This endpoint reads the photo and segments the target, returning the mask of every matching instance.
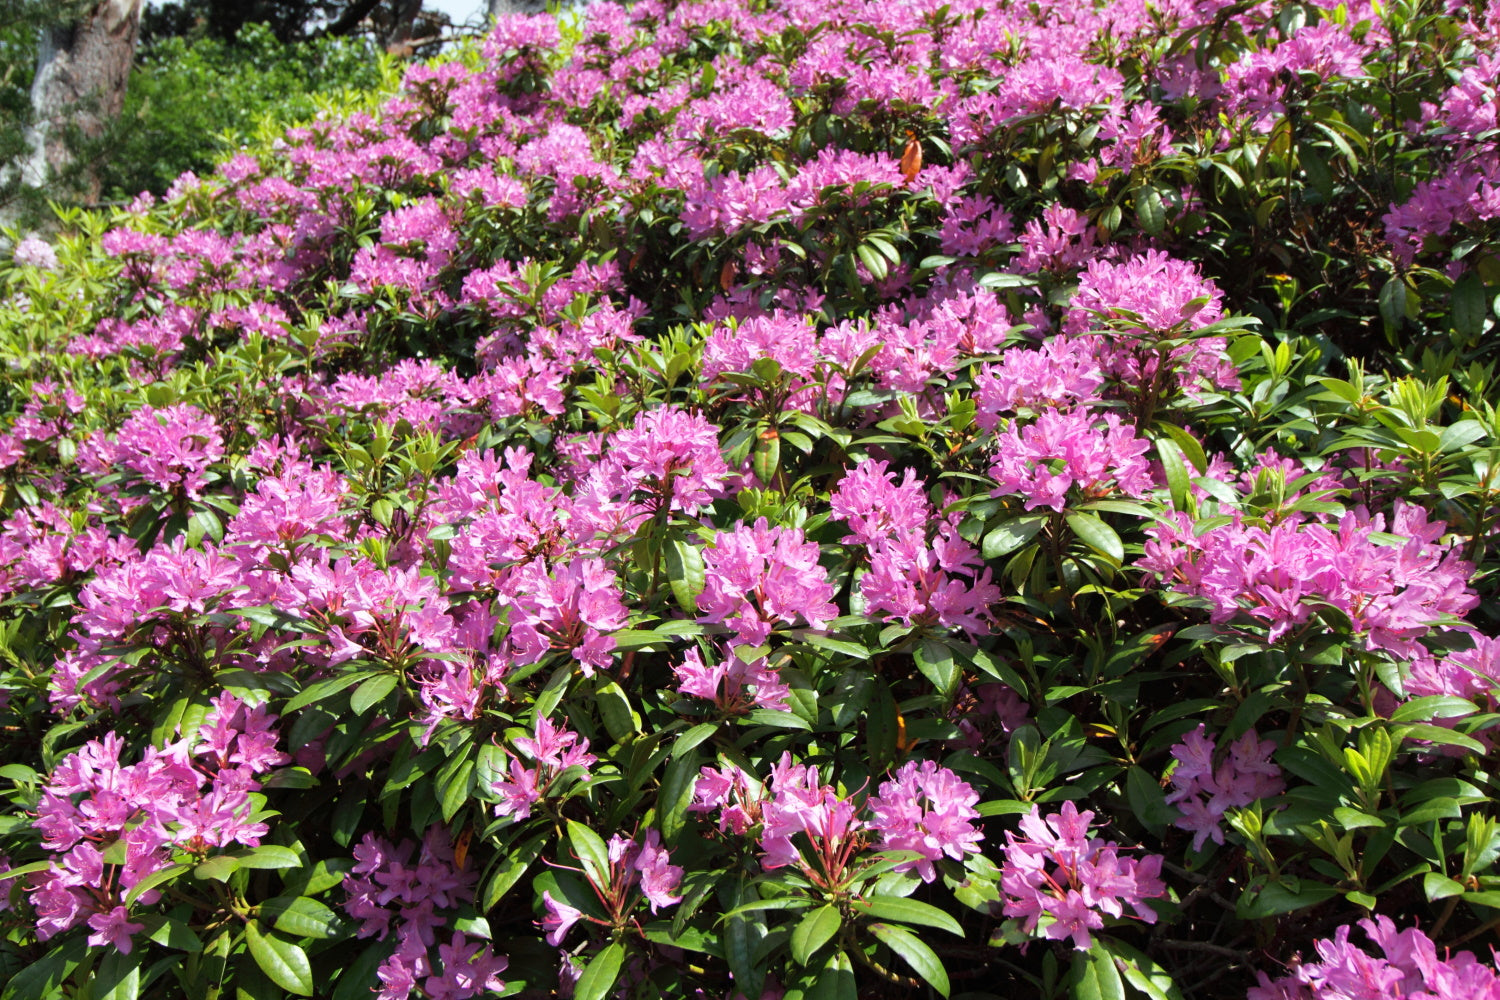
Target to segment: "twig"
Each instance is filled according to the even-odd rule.
[[[1210,943],[1166,938],[1158,939],[1155,943],[1163,946],[1216,955],[1233,959],[1240,962],[1245,960],[1245,952],[1235,949]]]

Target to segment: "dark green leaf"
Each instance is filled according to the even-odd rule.
[[[381,673],[363,681],[350,697],[350,707],[355,715],[362,715],[384,700],[397,685],[397,677],[389,673]]]
[[[602,1000],[612,989],[617,979],[625,957],[624,947],[618,941],[609,945],[592,959],[579,978],[574,991],[575,1000]]]
[[[986,560],[998,558],[1015,550],[1035,536],[1046,523],[1048,517],[1040,515],[1026,515],[1004,521],[985,535],[981,543],[981,555]]]
[[[700,758],[696,752],[688,752],[676,757],[670,761],[663,775],[656,805],[657,823],[664,840],[669,846],[675,845],[684,827],[687,808],[691,805],[696,784],[701,768]]]
[[[1136,215],[1142,230],[1149,235],[1156,236],[1161,234],[1165,227],[1165,211],[1160,192],[1153,186],[1147,185],[1137,190],[1135,198]]]
[[[830,904],[826,904],[804,915],[791,935],[790,941],[792,957],[800,965],[807,965],[814,954],[828,942],[838,930],[841,924],[841,920],[838,908]]]
[[[543,834],[524,842],[521,846],[508,849],[497,857],[483,886],[478,902],[481,912],[487,913],[495,907],[505,895],[525,874],[529,867],[540,855],[548,837]]]
[[[94,1000],[138,1000],[141,987],[141,965],[149,949],[133,949],[131,954],[124,954],[110,947],[106,952],[94,974],[92,985]]]
[[[882,923],[874,923],[869,926],[871,933],[898,955],[936,991],[946,998],[950,991],[948,976],[941,962],[933,951],[915,935],[904,928]]]
[[[945,911],[935,906],[913,899],[895,896],[869,895],[855,902],[854,909],[857,914],[872,917],[879,920],[931,927],[947,931],[960,937],[964,936],[962,929],[955,919]]]
[[[289,992],[303,996],[310,996],[314,993],[310,963],[306,953],[298,946],[277,936],[275,932],[263,927],[259,920],[252,920],[245,925],[245,941],[250,952],[259,967],[276,984]]]
[[[678,605],[689,617],[698,614],[697,599],[705,587],[705,566],[700,549],[684,540],[674,538],[669,541],[665,549],[668,580]]]
[[[1087,951],[1074,953],[1069,979],[1072,1000],[1125,1000],[1124,984],[1112,956],[1104,946],[1102,939],[1096,937],[1092,947]]]
[[[610,884],[610,865],[607,847],[602,839],[588,827],[574,820],[567,821],[569,843],[573,853],[579,860],[591,882],[601,888],[608,888]]]
[[[1066,521],[1075,535],[1093,550],[1105,556],[1117,564],[1123,562],[1124,556],[1123,543],[1117,533],[1101,519],[1092,513],[1074,512],[1066,515]]]
[[[323,939],[337,936],[342,928],[342,922],[332,908],[312,898],[283,896],[268,900],[260,905],[260,916],[273,922],[276,929],[294,937],[302,937]]]

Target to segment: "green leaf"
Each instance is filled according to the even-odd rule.
[[[566,693],[576,672],[574,662],[569,660],[558,667],[538,694],[535,703],[535,719],[541,719],[549,717]]]
[[[618,743],[626,742],[639,732],[639,720],[633,710],[628,695],[614,680],[601,679],[595,689],[595,699],[606,729],[613,740]]]
[[[1466,347],[1475,344],[1483,332],[1488,310],[1484,285],[1478,274],[1470,272],[1454,284],[1451,295],[1451,309],[1454,332],[1464,339]]]
[[[111,948],[106,952],[94,974],[92,983],[94,1000],[138,1000],[141,987],[141,962],[145,959],[144,948],[128,955]]]
[[[791,712],[774,709],[755,709],[745,714],[744,719],[747,723],[778,728],[796,729],[806,731],[811,731],[812,727],[806,720]]]
[[[1155,442],[1158,457],[1162,464],[1167,480],[1173,507],[1178,510],[1187,510],[1190,493],[1191,478],[1189,474],[1186,461],[1180,448],[1172,441],[1166,438],[1158,438]]]
[[[960,670],[952,649],[946,643],[931,639],[924,639],[913,652],[915,662],[919,670],[937,689],[946,700],[956,690],[960,677]]]
[[[193,866],[186,863],[178,863],[157,870],[143,878],[130,888],[124,898],[124,903],[127,908],[133,904],[142,894],[163,884],[175,880]]]
[[[888,687],[881,678],[876,677],[866,716],[865,746],[872,772],[877,772],[894,761],[898,743],[898,711],[896,703]]]
[[[574,992],[575,1000],[602,1000],[613,988],[623,963],[625,952],[622,944],[616,942],[611,944],[593,958],[578,979]]]
[[[1158,422],[1153,426],[1171,438],[1191,465],[1194,473],[1201,475],[1208,469],[1208,460],[1202,445],[1186,430],[1173,424]],[[1247,341],[1252,339],[1258,343],[1260,338],[1242,338]]]
[[[747,912],[752,905],[759,902],[754,884],[742,882],[734,888],[728,901],[738,904],[724,916],[723,941],[726,959],[737,986],[747,996],[759,996],[765,977],[765,965],[754,960],[755,947],[766,937],[765,923],[758,914]],[[812,902],[804,898],[784,898],[770,902],[799,902],[805,904]]]
[[[281,711],[284,716],[328,698],[370,677],[369,670],[352,670],[346,673],[312,684],[288,701]]]
[[[1124,984],[1112,956],[1104,946],[1101,938],[1095,938],[1093,946],[1087,952],[1075,952],[1069,975],[1070,994],[1073,1000],[1125,1000]]]
[[[944,930],[958,936],[963,937],[962,928],[951,915],[935,906],[916,900],[904,897],[871,895],[857,901],[854,905],[855,911],[860,915],[907,924],[926,926]]]
[[[1477,713],[1479,709],[1473,702],[1460,697],[1449,695],[1432,695],[1412,699],[1399,707],[1391,714],[1390,721],[1395,723],[1416,722],[1425,722],[1435,718],[1451,718],[1468,716]]]
[[[1481,755],[1488,752],[1482,743],[1472,737],[1438,726],[1427,724],[1408,724],[1393,728],[1392,736],[1402,739],[1420,740],[1438,744],[1458,746]]]
[[[986,534],[981,543],[981,556],[987,560],[998,558],[1015,550],[1035,536],[1046,523],[1047,517],[1043,515],[1027,515],[1006,520]]]
[[[879,254],[866,243],[861,243],[856,248],[856,254],[868,270],[871,277],[875,282],[883,281],[887,275],[888,269],[887,261],[883,255]]]
[[[30,863],[0,872],[0,883],[10,879],[16,878],[36,872],[48,870],[53,863],[50,859]]]
[[[1400,276],[1393,276],[1384,283],[1378,295],[1378,303],[1380,315],[1388,328],[1399,328],[1406,316],[1408,295],[1406,283]]]
[[[299,867],[303,863],[301,857],[294,851],[281,845],[262,845],[238,853],[238,867],[243,868],[275,870]]]
[[[752,467],[756,477],[765,488],[775,488],[776,477],[780,467],[780,439],[777,431],[773,427],[757,437],[752,455]]]
[[[1073,533],[1089,547],[1117,564],[1122,563],[1124,558],[1124,546],[1119,536],[1112,528],[1096,515],[1084,512],[1074,512],[1066,515],[1066,520]]]
[[[381,702],[397,685],[397,678],[391,673],[380,673],[362,682],[350,697],[350,708],[355,715],[362,715]]]
[[[811,986],[803,991],[803,1000],[858,1000],[858,991],[851,960],[848,955],[841,951],[836,951],[830,958]]]
[[[1237,906],[1237,916],[1241,919],[1257,919],[1291,912],[1320,903],[1338,894],[1336,887],[1311,881],[1290,879],[1290,886],[1278,881],[1270,881],[1257,893],[1252,896],[1241,896]]]
[[[466,804],[473,800],[476,762],[472,757],[453,758],[455,766],[439,778],[439,805],[444,822],[450,822]]]
[[[692,727],[681,734],[674,743],[670,756],[674,758],[690,752],[717,733],[720,727],[719,722],[705,722]]]
[[[673,538],[667,545],[665,551],[669,585],[679,606],[688,615],[698,615],[697,598],[705,589],[706,573],[701,550],[682,539]]]
[[[4,1000],[35,1000],[59,996],[59,988],[69,978],[88,952],[84,936],[76,936],[72,941],[50,951],[36,961],[32,962],[7,981],[0,981],[0,997]]]
[[[1100,938],[1097,943],[1114,956],[1116,967],[1130,985],[1153,1000],[1183,1000],[1181,992],[1170,973],[1136,948],[1110,938]]]
[[[1147,185],[1137,190],[1135,197],[1136,217],[1143,231],[1152,236],[1160,235],[1164,231],[1166,215],[1160,192],[1153,186]]]
[[[313,992],[312,974],[308,957],[300,947],[276,936],[275,931],[263,930],[260,920],[251,920],[245,926],[245,940],[251,954],[262,971],[276,984],[289,992],[302,996],[311,996]]]
[[[224,883],[239,867],[239,858],[232,855],[219,855],[208,859],[196,866],[194,870],[194,876],[203,879],[212,879]]]
[[[276,929],[295,937],[324,939],[337,936],[342,928],[342,921],[331,908],[319,901],[306,897],[281,896],[268,900],[261,904],[259,911],[261,918],[272,920]]]
[[[149,940],[168,948],[191,953],[202,952],[203,942],[187,924],[180,920],[155,914],[143,914],[138,918],[145,925],[144,936]]]
[[[950,991],[948,976],[941,962],[933,951],[915,935],[904,928],[882,923],[870,924],[870,931],[900,957],[942,996],[947,997]]]
[[[664,840],[670,846],[675,845],[685,825],[686,812],[691,803],[701,768],[701,761],[697,752],[688,752],[671,760],[663,775],[656,805],[657,824]]]
[[[981,277],[978,282],[980,287],[996,289],[1030,287],[1037,284],[1036,279],[1020,275],[998,272],[989,272]]]
[[[1159,783],[1147,772],[1139,766],[1131,766],[1126,773],[1126,786],[1127,800],[1137,819],[1152,832],[1160,835],[1175,817],[1177,811],[1165,802],[1164,793]]]
[[[813,955],[829,941],[838,930],[841,924],[841,918],[838,909],[831,904],[826,904],[805,915],[791,934],[790,942],[793,959],[800,965],[808,964]]]
[[[494,908],[511,888],[523,877],[530,866],[541,854],[548,837],[544,835],[538,835],[525,842],[518,848],[514,847],[500,854],[494,863],[477,901],[482,913],[487,913]]]
[[[567,823],[569,843],[573,853],[584,867],[585,873],[593,885],[606,890],[610,885],[610,865],[607,847],[599,835],[583,824],[571,819]]]
[[[1462,883],[1436,872],[1429,872],[1424,875],[1423,882],[1423,887],[1426,898],[1430,902],[1464,893],[1466,888]]]

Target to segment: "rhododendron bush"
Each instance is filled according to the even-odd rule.
[[[54,239],[9,234],[0,271],[0,998],[605,997],[1499,998],[1500,824],[1497,579],[1500,436],[1494,389],[1500,250],[1495,76],[1500,7],[1454,2],[664,2],[502,20],[480,46],[408,71],[403,82],[110,215],[66,214]]]

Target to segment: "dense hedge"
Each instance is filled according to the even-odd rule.
[[[57,241],[17,240],[0,265],[3,509],[0,537],[0,997],[697,997],[1500,997],[1486,948],[1500,923],[1500,786],[1491,769],[1500,663],[1495,582],[1500,419],[1492,403],[1497,290],[1496,11],[1460,3],[646,2],[502,22],[477,52],[409,71],[400,90],[269,141],[110,217],[70,214]]]

